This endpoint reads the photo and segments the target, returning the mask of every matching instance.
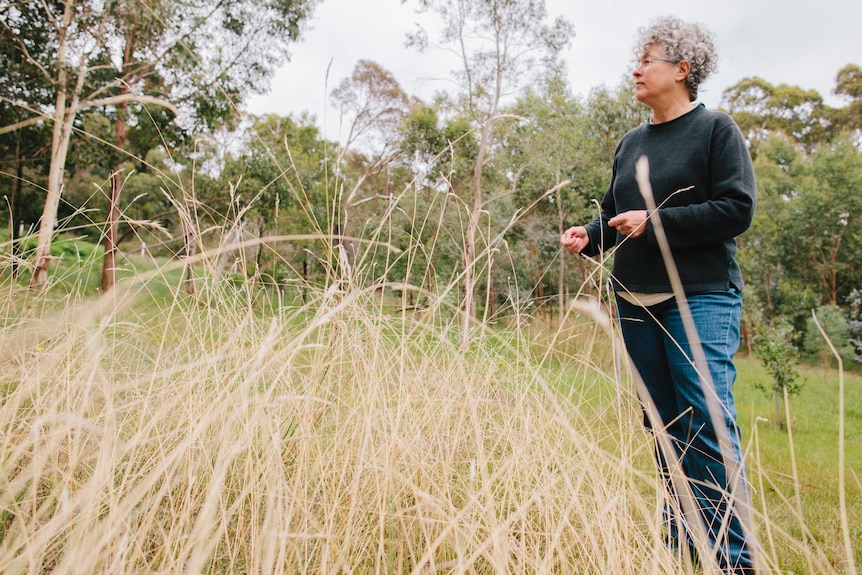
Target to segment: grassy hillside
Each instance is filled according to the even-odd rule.
[[[769,383],[769,375],[755,359],[741,357],[738,361],[739,377],[735,392],[741,425],[747,433],[749,467],[753,470],[751,480],[761,507],[771,520],[773,534],[784,530],[794,538],[786,544],[772,543],[773,555],[782,568],[798,573],[818,573],[825,561],[833,564],[839,572],[844,572],[840,558],[845,555],[840,511],[839,458],[839,424],[844,420],[845,494],[856,566],[862,564],[862,378],[857,374],[844,374],[844,414],[840,414],[839,373],[834,371],[826,373],[820,368],[802,367],[800,371],[804,386],[799,394],[790,398],[790,429],[781,429],[775,425],[775,408],[773,399],[754,387],[755,382]],[[809,549],[818,549],[818,556],[807,557]],[[763,534],[769,537],[769,525],[764,525]]]

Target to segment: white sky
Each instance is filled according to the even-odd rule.
[[[589,2],[570,0],[546,0],[549,21],[562,14],[575,26],[575,36],[564,58],[568,68],[568,81],[573,93],[584,96],[595,86],[616,87],[629,70],[635,33],[655,16],[670,15],[703,23],[715,33],[719,56],[719,70],[701,86],[701,100],[715,109],[724,90],[747,76],[758,76],[774,85],[784,84],[817,90],[829,105],[838,106],[844,103],[831,94],[838,70],[850,62],[862,66],[862,0],[596,0]],[[292,45],[291,60],[274,75],[268,95],[254,97],[249,104],[249,112],[286,115],[310,112],[329,138],[338,140],[339,120],[337,111],[327,104],[327,94],[344,78],[348,77],[359,59],[372,60],[391,72],[407,93],[429,101],[434,93],[452,87],[446,79],[456,64],[439,52],[423,54],[404,46],[405,35],[419,24],[429,30],[432,42],[439,39],[431,32],[438,21],[434,13],[417,14],[415,0],[402,5],[400,0],[322,0],[300,41]]]

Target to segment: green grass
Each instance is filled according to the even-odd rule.
[[[799,394],[790,398],[790,432],[775,425],[775,409],[773,399],[754,387],[756,382],[768,383],[769,375],[755,359],[741,358],[737,361],[739,372],[735,393],[740,423],[749,442],[749,465],[753,472],[750,479],[756,487],[763,481],[763,493],[756,493],[755,498],[763,496],[769,516],[778,525],[792,533],[797,540],[812,539],[824,553],[817,561],[826,560],[840,572],[844,569],[844,541],[841,529],[838,474],[839,446],[839,384],[837,372],[831,371],[824,380],[822,367],[801,367],[800,372],[804,386]],[[843,415],[845,445],[847,511],[856,565],[862,564],[862,378],[857,374],[845,374],[845,411]],[[777,546],[773,551],[784,568],[799,573],[811,572],[812,567],[799,545],[788,542]],[[796,458],[797,474],[795,478],[790,455],[791,441]],[[795,493],[797,484],[801,503],[801,514]]]

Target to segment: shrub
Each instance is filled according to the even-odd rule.
[[[769,395],[773,396],[775,403],[775,418],[778,426],[782,428],[784,424],[783,411],[784,395],[786,391],[788,397],[797,394],[801,391],[802,384],[797,382],[799,374],[795,368],[798,361],[798,352],[793,342],[794,334],[792,326],[785,320],[779,318],[758,328],[754,338],[754,353],[772,376],[772,382],[768,384],[756,382],[755,386]]]
[[[848,322],[843,311],[837,306],[832,304],[818,307],[815,311],[816,317],[826,336],[831,342],[842,359],[845,363],[853,360],[855,354],[850,342],[850,331]],[[806,328],[803,343],[803,349],[807,355],[813,359],[819,359],[824,369],[828,369],[832,363],[833,355],[830,347],[813,318],[809,317],[806,323]]]

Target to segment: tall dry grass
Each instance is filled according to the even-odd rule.
[[[588,365],[584,340],[605,348],[615,344],[594,321],[574,320],[539,345],[518,332],[504,345],[480,336],[466,353],[450,336],[455,327],[429,317],[418,319],[384,315],[373,290],[331,288],[304,307],[264,316],[252,304],[208,305],[180,297],[162,306],[139,307],[140,285],[131,280],[101,301],[69,301],[57,312],[35,305],[4,325],[2,336],[2,407],[0,411],[0,573],[432,573],[678,573],[679,561],[663,547],[654,479],[632,463],[650,459],[651,444],[639,427],[639,412],[630,391],[611,366]],[[597,398],[577,391],[593,386],[618,390]]]
[[[4,573],[409,573],[661,574],[694,573],[693,568],[664,545],[662,491],[655,476],[652,448],[614,330],[599,305],[577,302],[566,317],[548,324],[518,316],[506,330],[477,325],[469,346],[464,347],[459,319],[440,296],[423,312],[393,312],[386,291],[332,272],[329,288],[308,288],[306,305],[261,308],[258,285],[198,274],[196,296],[184,296],[176,270],[133,275],[100,299],[26,292],[4,281],[0,343],[0,571]],[[753,526],[766,546],[761,562],[767,573],[780,573],[778,550],[792,545],[805,559],[811,573],[838,574],[803,526],[773,523],[763,496],[770,473],[760,467],[757,435],[747,445],[758,508]],[[213,268],[219,254],[202,254],[197,259]]]

